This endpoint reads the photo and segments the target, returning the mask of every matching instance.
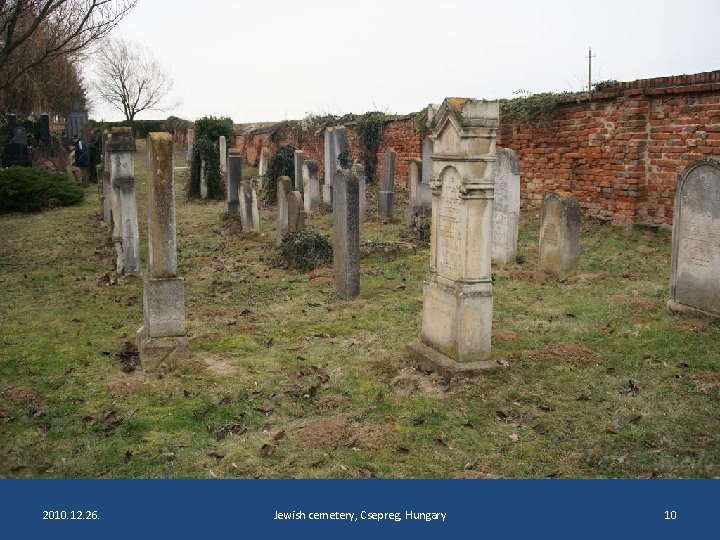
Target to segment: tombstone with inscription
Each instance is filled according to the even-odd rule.
[[[720,160],[715,158],[707,158],[694,161],[683,171],[678,182],[675,196],[672,238],[670,298],[668,305],[671,312],[685,312],[720,318]]]
[[[410,344],[408,348],[417,366],[422,370],[438,372],[445,377],[476,375],[498,369],[498,364],[490,359],[493,310],[493,295],[491,271],[491,237],[494,171],[497,133],[499,125],[499,102],[448,97],[429,119],[433,142],[432,167],[432,213],[430,270],[423,287],[422,332],[421,342]]]
[[[494,195],[492,246],[492,261],[501,264],[507,264],[515,261],[517,254],[517,242],[519,226],[520,200],[520,184],[519,161],[514,151],[510,149],[498,148]]]
[[[381,218],[392,220],[394,211],[394,191],[395,171],[396,153],[394,149],[388,148],[385,153],[382,182],[378,197],[378,211]]]
[[[546,195],[542,203],[540,233],[540,269],[549,272],[562,280],[576,272],[579,249],[579,237],[581,213],[578,197],[569,192],[554,192]]]

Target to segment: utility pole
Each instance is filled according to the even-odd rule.
[[[585,58],[588,58],[588,93],[592,95],[592,76],[591,74],[592,58],[596,56],[592,54],[591,48],[589,46],[588,52],[588,56]]]

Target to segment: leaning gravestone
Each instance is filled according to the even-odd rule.
[[[671,275],[669,309],[674,312],[688,312],[714,317],[720,317],[720,160],[715,158],[705,158],[691,163],[681,174],[676,191],[674,207],[671,260]]]
[[[380,217],[392,220],[394,211],[394,189],[396,153],[394,149],[388,148],[385,153],[382,182],[378,200],[378,209]]]
[[[320,189],[318,175],[318,163],[313,160],[307,160],[303,162],[302,170],[304,191],[304,207],[306,216],[317,212],[319,208],[320,198]]]
[[[173,182],[173,141],[172,134],[153,132],[147,136],[147,197],[149,257],[148,271],[143,274],[143,300],[144,324],[138,331],[138,348],[143,368],[148,371],[171,367],[177,360],[188,355],[188,339],[185,334],[184,291],[184,280],[177,275],[176,227]]]
[[[240,215],[243,232],[260,232],[260,224],[259,215],[257,194],[255,186],[255,180],[249,179],[241,182],[239,191],[240,205]]]
[[[514,151],[510,149],[498,148],[497,155],[494,196],[492,240],[492,261],[501,264],[507,264],[515,261],[517,254],[517,242],[519,226],[520,200],[520,184],[519,161]]]
[[[237,149],[230,149],[228,155],[228,173],[227,184],[226,213],[230,216],[238,216],[240,204],[239,195],[239,191],[242,173],[242,158],[241,151]]]
[[[113,190],[113,239],[117,252],[116,270],[118,274],[133,275],[139,275],[140,271],[139,230],[138,224],[134,169],[134,141],[130,127],[115,127],[110,129],[110,138],[108,142],[108,150],[110,155],[111,175],[111,183]]]
[[[292,188],[292,180],[287,176],[281,176],[277,181],[277,209],[278,215],[276,225],[276,243],[279,247],[288,231],[289,221],[289,201]]]
[[[407,347],[421,370],[438,372],[448,379],[458,375],[475,375],[497,369],[499,364],[490,360],[493,310],[493,293],[491,271],[491,232],[495,152],[499,117],[499,103],[465,98],[447,98],[430,120],[433,141],[432,170],[432,217],[430,271],[423,286],[422,340]]]
[[[340,170],[335,172],[333,183],[334,196],[333,201],[333,257],[335,292],[340,299],[350,299],[359,295],[360,289],[359,274],[360,276],[359,253],[360,227],[359,214],[358,183],[354,173],[349,170]]]
[[[540,269],[548,272],[563,280],[574,273],[576,269],[579,251],[579,236],[581,215],[578,197],[569,192],[556,192],[547,194],[542,202],[540,233]]]

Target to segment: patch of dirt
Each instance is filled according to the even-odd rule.
[[[216,375],[225,376],[231,376],[236,372],[236,368],[232,363],[232,359],[220,356],[211,356],[213,357],[197,358],[191,360],[191,363],[200,368]]]
[[[707,321],[698,319],[684,319],[676,322],[674,325],[677,328],[697,333],[708,332],[711,330],[711,325]]]
[[[599,363],[602,359],[600,355],[583,345],[574,343],[554,343],[532,351],[528,354],[534,358],[538,358],[565,361],[577,365],[592,363]]]
[[[625,302],[631,309],[641,309],[650,310],[659,309],[661,306],[661,302],[658,300],[646,298],[633,298]]]
[[[451,478],[460,479],[498,479],[502,477],[489,472],[486,469],[482,468],[477,470],[465,470],[461,472],[454,474]]]
[[[511,331],[505,330],[492,331],[492,344],[495,345],[515,341],[519,337],[517,333]]]
[[[355,422],[353,416],[347,412],[335,416],[318,420],[310,423],[296,431],[301,448],[341,447],[347,447],[356,446],[369,449],[376,449],[386,439],[386,429],[378,425]]]
[[[513,280],[521,280],[533,283],[540,284],[547,282],[553,277],[543,271],[535,270],[531,270],[511,269],[503,273],[510,279]]]
[[[338,394],[331,394],[322,397],[322,398],[315,402],[316,408],[319,412],[325,412],[344,407],[349,404],[350,400],[346,396]]]
[[[565,282],[568,284],[585,284],[592,283],[600,281],[604,281],[610,278],[610,275],[606,272],[601,272],[599,273],[584,273],[573,276],[568,277]]]
[[[120,360],[122,367],[122,371],[129,374],[139,368],[141,364],[138,350],[136,345],[129,341],[123,343],[120,351],[116,355]]]
[[[32,418],[40,418],[46,414],[48,407],[42,395],[35,390],[23,387],[8,387],[3,390],[2,394],[6,396],[13,404],[27,407],[29,413]]]
[[[699,372],[692,376],[693,379],[700,382],[704,388],[704,389],[708,390],[720,387],[720,373],[711,371],[702,371],[704,372]]]
[[[142,389],[146,386],[145,376],[137,373],[131,376],[119,376],[122,377],[107,384],[108,391],[112,397],[117,398],[124,397],[134,393]]]
[[[308,274],[309,278],[309,283],[333,283],[334,275],[334,269],[326,267],[321,267],[314,270]]]
[[[409,367],[401,370],[397,376],[392,380],[391,385],[396,394],[402,396],[415,396],[420,395],[437,397],[444,396],[447,391],[447,386],[443,378],[437,374],[425,374]]]

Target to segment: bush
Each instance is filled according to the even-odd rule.
[[[0,214],[10,212],[35,212],[46,208],[76,204],[82,201],[84,197],[84,191],[64,175],[48,173],[42,170],[24,167],[12,167],[5,169],[0,169]]]
[[[225,198],[225,188],[219,165],[219,150],[218,143],[220,136],[225,136],[229,146],[232,141],[232,120],[226,117],[220,118],[210,116],[199,119],[195,123],[196,140],[193,149],[193,155],[189,180],[186,189],[188,197],[201,197],[200,187],[201,183],[200,174],[202,161],[205,160],[205,170],[208,190],[207,199],[221,200]]]
[[[293,179],[295,174],[294,157],[295,147],[291,145],[285,145],[280,147],[275,155],[271,158],[266,175],[266,181],[264,182],[263,199],[269,204],[275,204],[277,201],[277,180],[282,176],[287,176]]]
[[[332,246],[328,240],[316,231],[307,230],[289,232],[284,238],[280,247],[280,256],[283,266],[305,272],[311,271],[321,266],[325,266],[331,264],[333,259]]]

